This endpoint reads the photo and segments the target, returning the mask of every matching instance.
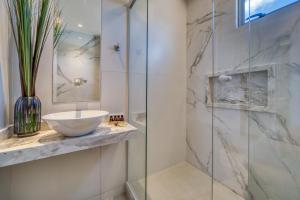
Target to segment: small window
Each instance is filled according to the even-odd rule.
[[[271,13],[284,7],[299,1],[300,0],[238,0],[238,25],[240,26],[246,23],[247,23],[251,20],[253,20],[261,18]]]

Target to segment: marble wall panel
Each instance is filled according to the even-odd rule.
[[[187,160],[206,173],[211,174],[213,161],[214,178],[245,198],[259,200],[275,199],[280,200],[284,199],[293,200],[299,198],[299,158],[295,157],[299,149],[299,122],[300,118],[298,104],[300,96],[298,91],[300,78],[299,69],[299,56],[297,56],[300,46],[298,41],[300,29],[300,23],[299,4],[290,6],[259,20],[251,22],[251,30],[247,24],[237,29],[235,22],[236,16],[235,0],[214,0],[215,9],[214,15],[209,1],[191,0],[188,3],[188,54],[187,69],[188,73],[187,94],[187,141],[188,145]],[[273,97],[268,101],[272,104],[272,110],[258,111],[235,110],[227,108],[211,108],[205,106],[206,99],[205,92],[206,88],[205,75],[228,71],[237,71],[247,68],[251,71],[260,66],[274,65],[274,76],[269,78],[273,78],[273,90],[268,90],[268,95]],[[255,82],[256,77],[250,76],[249,80]],[[214,27],[212,25],[212,15],[215,16]]]

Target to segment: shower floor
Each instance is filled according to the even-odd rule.
[[[125,195],[121,195],[113,199],[114,200],[129,200],[127,196],[124,194]]]
[[[154,174],[148,177],[148,200],[211,200],[212,189],[211,191],[212,183],[211,185],[212,180],[211,177],[202,172],[188,163],[184,162],[170,168]],[[233,192],[228,188],[218,182],[214,182],[214,200],[244,200],[243,198]],[[135,189],[138,197],[139,196],[143,197],[141,193],[144,189],[144,180],[139,180],[132,185]]]

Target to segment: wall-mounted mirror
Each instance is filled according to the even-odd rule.
[[[101,0],[57,0],[57,15],[56,24],[54,28],[54,44],[53,79],[53,103],[59,103],[82,102],[92,102],[100,100],[100,58],[101,24]]]

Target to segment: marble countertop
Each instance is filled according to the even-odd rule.
[[[138,132],[136,128],[128,124],[124,127],[117,127],[106,124],[101,124],[98,128],[94,133],[87,135],[79,137],[69,138],[71,137],[65,137],[61,134],[58,133],[53,130],[49,130],[41,131],[38,135],[26,138],[18,138],[14,136],[9,138],[3,139],[0,140],[0,167],[4,167],[27,162],[60,155],[79,151],[117,143],[128,140],[136,136],[137,136]]]

